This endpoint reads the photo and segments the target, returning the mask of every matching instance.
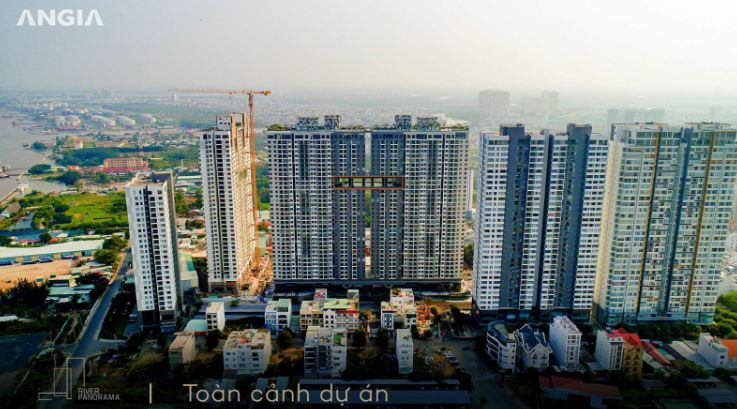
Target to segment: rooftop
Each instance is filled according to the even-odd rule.
[[[204,332],[208,331],[207,321],[203,319],[191,319],[187,324],[185,328],[185,331],[200,332]]]
[[[582,380],[563,377],[554,375],[550,376],[540,375],[539,380],[540,388],[545,389],[558,390],[576,394],[607,399],[613,399],[622,400],[622,395],[617,387],[603,384],[589,383],[583,382]]]
[[[210,302],[207,307],[206,313],[213,313],[215,314],[222,310],[224,310],[224,303],[222,302]]]
[[[633,346],[642,347],[642,344],[639,335],[635,333],[631,333],[627,332],[625,328],[620,328],[608,334],[611,339],[612,336],[616,337],[620,337],[627,343]]]
[[[195,338],[194,334],[190,332],[183,332],[178,334],[171,344],[169,348],[172,349],[179,349],[183,348],[186,344]]]
[[[264,346],[267,338],[270,340],[270,332],[265,329],[247,329],[242,331],[235,331],[231,332],[225,344],[225,348],[239,348],[243,347],[260,348]]]
[[[64,253],[71,253],[92,251],[101,249],[104,241],[102,238],[98,240],[80,240],[42,246],[36,247],[0,247],[0,259],[7,258],[28,257]]]

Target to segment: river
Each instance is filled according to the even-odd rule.
[[[28,168],[45,160],[45,155],[23,147],[23,144],[30,144],[37,140],[45,140],[53,138],[53,135],[35,135],[23,130],[22,126],[13,126],[12,121],[18,118],[0,118],[0,165],[9,166],[12,168],[8,173],[14,174],[21,170],[25,171]],[[64,190],[65,186],[61,184],[39,180],[30,180],[24,176],[20,182],[17,177],[13,176],[12,177],[0,179],[0,197],[13,190],[21,183],[28,183],[31,189],[44,192],[59,191]]]

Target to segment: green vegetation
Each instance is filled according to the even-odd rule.
[[[77,184],[81,178],[81,174],[79,172],[70,170],[71,171],[66,171],[62,174],[53,178],[55,180],[59,182],[63,183],[68,186],[72,186]]]
[[[473,268],[474,249],[473,244],[468,244],[464,246],[463,254],[464,266],[464,267],[469,268]]]
[[[49,173],[51,172],[51,165],[47,164],[37,164],[32,166],[32,167],[28,169],[28,173],[32,175],[35,175]]]
[[[259,210],[270,210],[270,201],[269,178],[269,172],[268,165],[262,163],[257,165],[256,169],[257,181],[257,192],[259,203]]]
[[[718,298],[715,308],[715,314],[714,321],[708,328],[709,332],[714,335],[724,337],[731,339],[737,339],[737,291],[733,291],[722,295]]]
[[[291,331],[287,328],[286,328],[280,332],[277,337],[277,343],[280,349],[287,349],[292,346],[293,338]]]
[[[43,143],[39,141],[35,141],[31,146],[32,149],[36,150],[43,151],[47,149],[47,146]]]
[[[100,337],[104,339],[120,339],[124,338],[125,331],[127,324],[129,312],[135,303],[135,295],[132,285],[128,284],[122,288],[122,289],[112,300],[110,308],[101,328]]]
[[[153,170],[164,170],[173,168],[182,165],[186,167],[196,167],[199,163],[199,148],[195,146],[189,146],[184,148],[168,147],[163,148],[155,153],[154,155],[149,156],[150,161],[150,165]]]
[[[95,260],[106,265],[117,266],[117,261],[120,253],[127,245],[127,241],[118,236],[114,236],[105,240],[103,244],[103,249],[96,251],[94,255]]]
[[[91,229],[101,233],[120,231],[127,229],[127,216],[124,192],[112,192],[104,195],[92,193],[85,193],[73,195],[46,195],[38,192],[34,192],[18,200],[22,213],[34,212],[34,224],[38,227],[52,228],[65,230],[78,229]]]

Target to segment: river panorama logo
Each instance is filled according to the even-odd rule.
[[[65,27],[78,26],[104,26],[98,10],[93,9],[88,12],[82,9],[72,10],[74,9],[62,9],[58,10],[54,9],[39,9],[35,10],[35,15],[29,8],[22,11],[16,26],[61,26]]]

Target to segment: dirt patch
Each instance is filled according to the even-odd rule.
[[[56,260],[49,263],[41,263],[24,265],[0,266],[0,290],[4,290],[13,287],[18,280],[24,278],[30,281],[35,281],[37,277],[42,277],[46,280],[52,275],[62,275],[70,273],[74,262],[73,260]]]

